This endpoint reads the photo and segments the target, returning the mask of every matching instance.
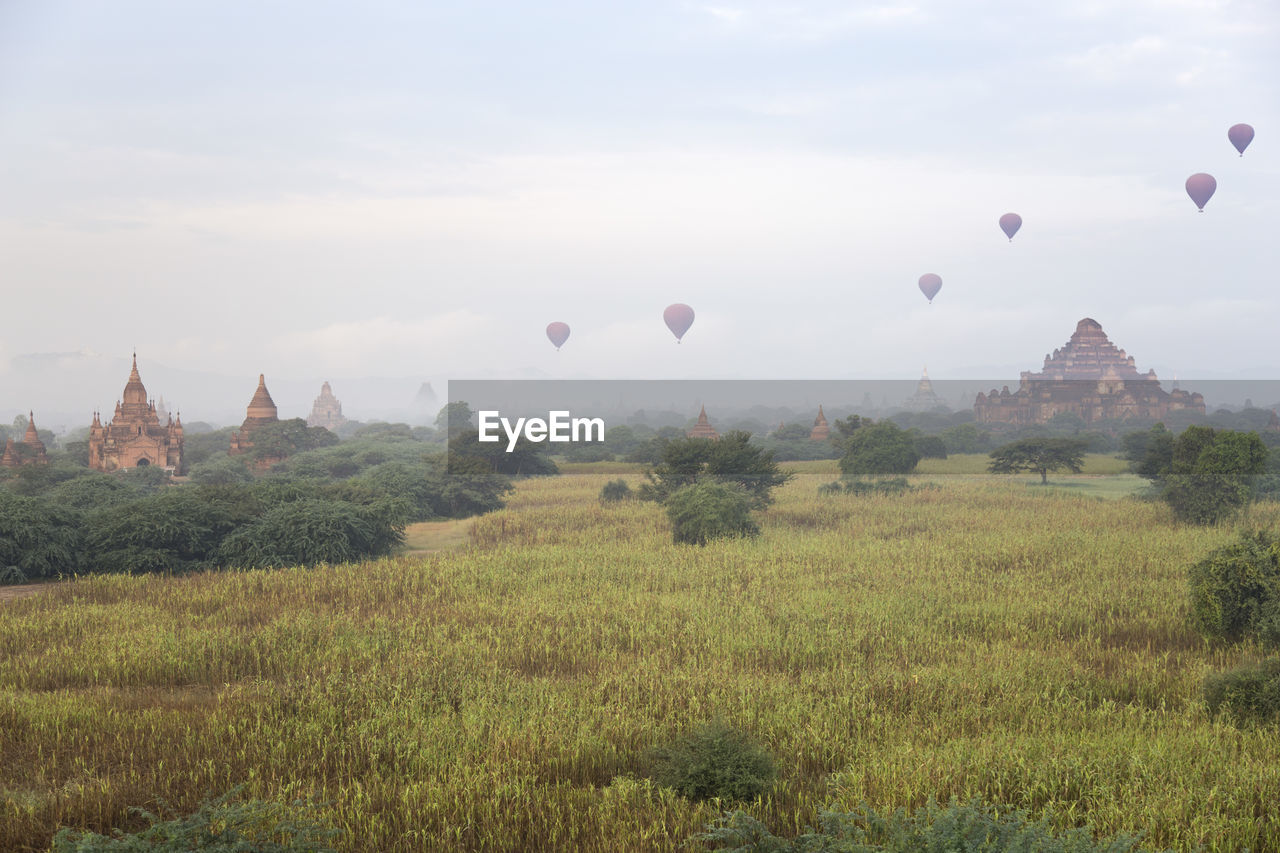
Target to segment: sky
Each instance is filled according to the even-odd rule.
[[[1280,266],[1280,7],[1268,0],[1110,0],[1106,2],[675,2],[220,2],[7,0],[0,2],[0,274],[6,330],[0,340],[0,403],[16,410],[45,403],[14,376],[26,354],[78,352],[183,370],[246,378],[246,403],[259,373],[302,383],[370,377],[869,378],[1009,376],[1034,368],[1089,315],[1145,369],[1165,374],[1280,377],[1275,272]],[[677,301],[694,306],[697,320],[679,346],[662,324],[662,308]],[[1215,174],[1219,190],[1200,215],[1184,191],[1185,178],[1200,171]],[[1240,158],[1225,135],[1235,122],[1252,123],[1258,136]],[[572,336],[558,353],[543,334],[549,321],[568,322]],[[915,284],[926,271],[943,277],[942,293],[929,305]],[[1021,213],[1023,229],[1010,244],[996,225],[1005,211]]]

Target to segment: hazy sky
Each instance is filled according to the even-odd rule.
[[[1145,368],[1190,374],[1279,369],[1276,272],[1280,267],[1280,7],[1269,0],[1109,0],[1105,2],[685,2],[391,3],[6,0],[0,4],[0,271],[4,287],[0,377],[15,354],[82,350],[228,374],[294,377],[518,375],[531,367],[553,376],[818,378],[915,376],[926,362],[936,378],[1032,368],[1090,315]],[[663,306],[679,300],[697,309],[696,323],[679,347],[661,323]],[[1199,170],[1218,177],[1218,193],[1200,215],[1182,187]],[[1251,122],[1258,136],[1242,159],[1226,140],[1228,126]],[[543,335],[550,320],[569,322],[573,336],[558,354]],[[944,289],[931,306],[915,287],[922,272],[941,274]],[[1011,245],[995,224],[1002,212],[1019,211],[1026,223]]]

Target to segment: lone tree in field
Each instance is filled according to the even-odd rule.
[[[1024,471],[1040,473],[1043,484],[1047,484],[1047,476],[1050,471],[1068,470],[1074,473],[1081,473],[1087,443],[1083,440],[1060,438],[1027,438],[1007,444],[989,453],[992,461],[989,465],[990,473],[1016,473]]]
[[[706,482],[735,485],[746,494],[753,509],[763,508],[772,502],[772,489],[789,481],[793,475],[779,469],[771,451],[749,444],[750,434],[744,431],[731,431],[714,440],[701,438],[681,438],[668,441],[662,446],[660,463],[645,474],[649,482],[641,484],[638,495],[643,499],[666,503],[676,491],[687,486]]]
[[[885,420],[873,424],[867,420],[852,416],[846,421],[836,421],[837,429],[843,434],[839,441],[845,452],[838,464],[844,477],[848,478],[866,475],[900,475],[913,472],[921,457],[914,436],[891,421]]]

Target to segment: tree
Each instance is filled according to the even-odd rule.
[[[336,435],[322,427],[309,427],[303,418],[294,418],[264,425],[254,430],[251,436],[252,445],[249,451],[250,457],[256,460],[280,460],[295,454],[334,445],[339,441]]]
[[[701,482],[685,486],[675,491],[666,501],[668,517],[672,525],[673,541],[678,544],[705,545],[710,539],[739,536],[755,536],[760,530],[750,516],[752,504],[750,496],[736,485],[711,482]]]
[[[534,442],[521,435],[510,450],[505,437],[495,442],[480,442],[478,429],[466,429],[453,434],[449,441],[448,450],[449,465],[451,469],[456,461],[464,457],[483,460],[493,473],[515,477],[552,476],[559,473],[559,469],[549,456],[551,446],[550,442]]]
[[[464,401],[455,401],[449,403],[439,411],[435,420],[436,428],[450,438],[473,427],[472,421],[473,412],[468,403]]]
[[[847,478],[865,475],[902,475],[913,471],[921,457],[912,434],[902,429],[892,421],[886,420],[873,424],[863,421],[861,426],[852,430],[842,441],[845,451],[839,463],[842,474]],[[836,421],[837,425],[843,431],[842,421]]]
[[[38,498],[18,496],[0,488],[0,567],[17,566],[27,578],[40,578],[71,574],[77,570],[79,556],[82,549],[80,513]]]
[[[991,452],[990,473],[1016,473],[1022,471],[1035,472],[1041,474],[1042,484],[1047,484],[1047,473],[1066,469],[1074,473],[1081,473],[1086,445],[1082,440],[1062,438],[1026,438],[1005,445]]]
[[[1179,519],[1202,524],[1216,523],[1230,516],[1253,497],[1253,480],[1267,469],[1268,450],[1257,433],[1215,429],[1203,426],[1190,426],[1175,438],[1160,423],[1147,433],[1132,434],[1125,437],[1125,453],[1136,473],[1154,482]]]
[[[273,506],[256,521],[226,536],[218,551],[218,558],[228,564],[243,567],[276,567],[325,563],[345,563],[387,554],[403,540],[404,528],[397,512],[383,505],[360,506],[338,501],[300,500]]]
[[[662,461],[646,473],[647,483],[640,485],[639,494],[641,498],[665,503],[678,489],[697,483],[707,482],[735,484],[748,495],[752,508],[763,508],[772,502],[771,490],[789,481],[793,475],[779,469],[771,451],[750,444],[750,434],[742,431],[730,431],[717,440],[686,437],[668,441],[662,446]]]
[[[1164,482],[1163,496],[1179,519],[1208,525],[1226,519],[1252,498],[1252,479],[1265,470],[1268,452],[1256,433],[1245,433],[1192,426],[1175,441],[1172,464]]]
[[[940,436],[944,442],[948,453],[953,454],[963,454],[987,452],[990,448],[990,433],[978,429],[973,423],[964,423],[948,427],[941,432]]]

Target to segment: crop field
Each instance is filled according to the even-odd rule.
[[[801,832],[824,806],[892,808],[979,796],[1107,835],[1140,831],[1154,848],[1280,851],[1280,731],[1209,717],[1199,693],[1202,678],[1257,653],[1252,647],[1209,644],[1187,628],[1187,566],[1234,536],[1234,529],[1179,526],[1163,504],[1122,497],[1141,486],[1098,459],[1080,476],[1052,475],[1050,488],[1027,485],[1039,477],[964,476],[960,459],[929,464],[912,482],[937,485],[898,496],[817,495],[818,485],[836,479],[835,462],[804,463],[760,518],[762,536],[695,547],[673,545],[662,508],[633,500],[603,506],[596,497],[608,479],[641,480],[637,467],[617,464],[567,466],[563,476],[520,482],[506,509],[474,520],[464,542],[453,527],[423,528],[411,554],[365,564],[176,577],[92,577],[0,604],[0,850],[45,850],[58,826],[138,828],[129,806],[155,807],[161,798],[180,812],[244,782],[246,796],[275,800],[316,799],[324,821],[341,829],[340,850],[682,850],[724,807],[688,802],[644,779],[645,750],[713,717],[749,731],[777,758],[779,778],[765,797],[744,807],[780,835]],[[1280,506],[1262,503],[1241,523],[1275,527]]]

